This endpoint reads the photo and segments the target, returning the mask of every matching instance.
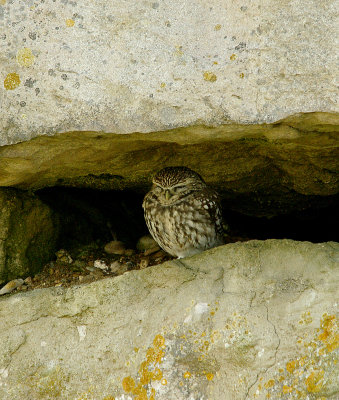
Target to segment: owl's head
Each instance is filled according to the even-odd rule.
[[[206,186],[206,185],[202,177],[194,171],[184,166],[178,166],[176,167],[167,167],[159,171],[154,177],[152,191],[162,205],[170,205],[175,204],[195,190],[198,190]]]

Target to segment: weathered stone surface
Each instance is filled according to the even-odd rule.
[[[285,240],[269,240],[264,242],[254,241],[227,245],[184,260],[176,260],[140,271],[132,271],[113,279],[107,279],[88,285],[70,288],[44,289],[22,294],[10,295],[0,299],[0,396],[2,400],[74,399],[117,400],[156,399],[160,400],[195,399],[231,400],[238,399],[301,399],[337,399],[339,394],[338,375],[338,329],[337,325],[339,272],[339,244],[333,242],[318,244]]]
[[[1,109],[6,111],[0,122],[0,145],[15,143],[40,135],[76,130],[89,130],[122,133],[158,131],[178,127],[202,124],[217,125],[230,121],[241,123],[272,122],[298,112],[322,111],[333,112],[338,110],[335,100],[338,94],[335,84],[336,60],[336,19],[335,0],[311,1],[269,0],[238,1],[228,2],[217,0],[190,2],[176,0],[139,2],[134,0],[108,2],[104,0],[75,2],[69,1],[12,1],[0,0],[1,81],[2,89]]]
[[[0,284],[9,280],[20,277],[26,278],[29,274],[37,272],[42,265],[52,257],[56,243],[58,232],[58,225],[56,217],[49,207],[40,201],[37,197],[18,190],[0,188]]]
[[[48,186],[70,186],[103,189],[139,189],[146,193],[150,180],[150,174],[167,165],[186,165],[201,173],[208,183],[215,186],[228,201],[228,205],[241,212],[256,215],[274,215],[295,209],[309,206],[309,202],[314,200],[313,196],[320,196],[322,202],[325,196],[332,196],[339,193],[339,144],[338,135],[339,117],[332,114],[313,113],[294,116],[273,125],[225,125],[215,128],[200,126],[157,133],[122,135],[87,132],[74,132],[36,138],[31,141],[9,146],[0,147],[0,186],[14,186],[24,189],[37,189]]]

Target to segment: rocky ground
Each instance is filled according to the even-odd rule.
[[[108,277],[118,276],[128,271],[135,270],[139,270],[162,263],[174,258],[162,250],[150,236],[143,236],[138,242],[135,249],[126,249],[124,243],[116,240],[105,244],[99,242],[93,242],[88,245],[68,251],[62,248],[56,252],[56,259],[47,263],[42,270],[42,271],[34,276],[29,276],[25,279],[16,279],[7,283],[0,291],[0,295],[3,295],[20,291],[27,291],[40,288],[55,287],[68,287],[81,284],[90,283]],[[226,243],[249,240],[245,238],[229,236],[226,240]]]

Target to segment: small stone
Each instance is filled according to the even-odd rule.
[[[24,281],[23,279],[16,279],[7,283],[0,291],[0,295],[2,295],[10,293],[15,289],[23,285]]]
[[[27,285],[31,285],[32,283],[32,278],[31,277],[27,277],[24,281],[25,284]]]
[[[121,255],[125,254],[125,247],[123,242],[119,241],[112,241],[108,243],[107,243],[104,248],[104,251],[109,254],[117,254]]]
[[[103,270],[97,269],[96,270],[90,273],[90,275],[95,276],[97,278],[103,277],[104,275],[105,274],[101,271]]]
[[[79,276],[79,278],[78,278],[80,283],[89,283],[93,281],[93,276],[89,275],[81,276],[83,275]]]
[[[141,259],[139,263],[139,267],[140,269],[144,269],[148,267],[149,263],[149,259],[148,258],[145,258]]]
[[[120,262],[116,261],[115,261],[111,263],[110,268],[111,272],[117,275],[121,275],[122,274],[128,270],[128,268],[127,264],[121,264]]]
[[[152,249],[156,247],[160,248],[159,247],[157,243],[151,236],[152,235],[144,235],[146,236],[142,236],[138,241],[136,246],[137,250],[144,252],[151,249]]]
[[[168,254],[162,250],[159,251],[152,255],[154,258],[163,258]]]
[[[57,257],[57,260],[62,263],[67,264],[71,264],[73,261],[71,257],[67,251],[63,249],[61,249],[55,253]]]
[[[108,265],[102,260],[95,260],[94,263],[94,268],[103,270],[108,269]],[[86,268],[89,270],[90,270],[90,268]],[[94,272],[94,271],[95,270],[91,271]]]
[[[85,268],[86,266],[86,262],[82,260],[76,259],[78,260],[75,260],[72,266],[73,266],[73,270],[81,270]]]
[[[155,246],[155,247],[149,249],[144,252],[145,255],[147,256],[159,251],[160,249],[160,247],[159,246]]]

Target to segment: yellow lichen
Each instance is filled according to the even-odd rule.
[[[339,347],[339,338],[337,322],[336,317],[333,315],[325,315],[321,323],[321,327],[323,331],[318,337],[318,339],[324,343],[326,349],[329,353],[333,351]]]
[[[191,373],[188,371],[186,371],[183,375],[183,376],[185,379],[189,379],[191,377]]]
[[[5,5],[7,1],[8,0],[0,0],[0,5]]]
[[[293,389],[291,387],[284,385],[282,389],[282,390],[284,394],[292,392]]]
[[[287,362],[286,366],[286,370],[290,373],[293,373],[294,369],[295,370],[297,362],[296,360],[291,360],[293,361]]]
[[[166,83],[162,82],[160,85],[161,88],[165,88],[166,87]]]
[[[273,379],[271,379],[267,381],[264,386],[266,388],[270,388],[274,386],[275,382]]]
[[[319,371],[315,371],[310,374],[306,379],[305,382],[307,391],[311,393],[317,393],[322,389],[323,385],[323,380],[324,372],[325,371],[321,370]]]
[[[215,25],[214,29],[217,31],[219,31],[221,28],[221,24],[216,24],[218,25]]]
[[[233,61],[236,59],[236,55],[234,54],[233,53],[230,57],[230,60]]]
[[[212,373],[205,373],[206,378],[210,381],[213,380],[214,376],[214,374]]]
[[[132,377],[128,376],[122,380],[122,384],[123,388],[126,393],[130,393],[135,396],[133,400],[155,400],[155,391],[152,387],[151,393],[149,397],[147,395],[147,391],[146,386],[153,380],[160,380],[163,385],[165,380],[167,382],[163,377],[163,373],[157,365],[161,363],[163,358],[165,354],[163,350],[162,350],[165,346],[165,338],[161,335],[156,335],[153,341],[153,346],[148,349],[146,353],[146,360],[141,363],[138,372],[139,377],[139,381],[137,384]]]
[[[161,384],[163,385],[167,385],[167,381],[165,378],[161,380]]]
[[[320,322],[320,329],[315,330],[315,334],[312,340],[306,341],[307,335],[302,340],[299,335],[296,341],[300,344],[299,349],[306,353],[294,359],[290,360],[286,363],[286,375],[283,374],[284,370],[280,368],[277,372],[275,380],[271,379],[264,386],[267,392],[275,393],[278,390],[294,399],[301,399],[306,400],[310,393],[319,393],[325,389],[327,381],[325,377],[325,371],[332,369],[333,365],[337,363],[337,359],[335,355],[331,353],[338,348],[338,330],[337,321],[334,315],[330,315],[324,314]],[[312,322],[310,312],[304,312],[300,321],[303,324],[308,324]],[[315,397],[319,400],[321,398]]]
[[[217,76],[213,73],[208,71],[206,71],[203,73],[203,77],[205,81],[214,82],[217,80]],[[212,313],[211,311],[211,314],[212,315],[215,315],[213,314]]]
[[[244,77],[244,73],[240,73],[239,76],[242,80]]]
[[[18,64],[24,67],[30,67],[34,62],[34,58],[35,58],[30,48],[22,48],[18,50],[16,57]]]
[[[76,22],[72,19],[66,19],[66,26],[69,27],[73,27],[75,23]]]
[[[122,382],[123,389],[128,393],[132,392],[132,391],[135,387],[135,382],[133,378],[129,376],[127,377],[125,377]]]
[[[8,73],[4,81],[4,86],[6,90],[13,90],[19,86],[21,82],[20,79],[19,75],[16,73]]]

